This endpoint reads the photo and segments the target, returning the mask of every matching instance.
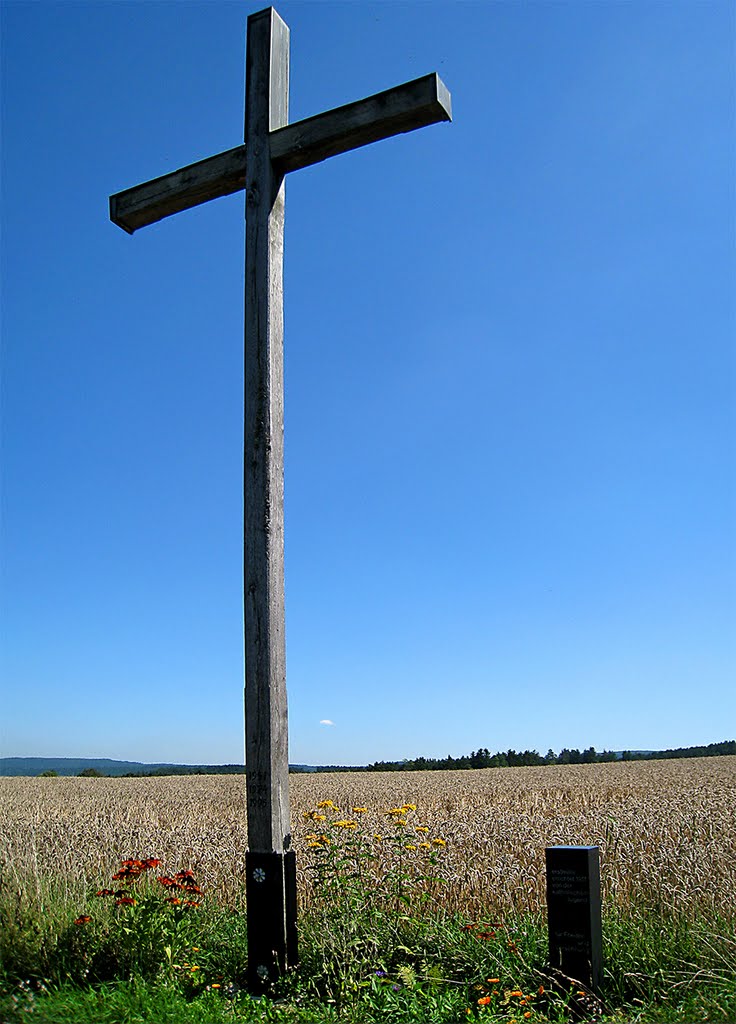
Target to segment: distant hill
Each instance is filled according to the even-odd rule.
[[[609,761],[645,760],[726,755],[736,755],[736,741],[730,740],[704,746],[670,749],[662,751],[634,750],[597,752],[592,747],[584,751],[563,749],[557,756],[550,750],[544,758],[536,751],[517,752],[512,750],[492,754],[487,750],[479,750],[460,758],[449,757],[441,760],[422,758],[397,762],[378,762],[364,766],[321,765],[290,764],[289,771],[298,773],[376,771],[405,771],[527,766],[532,765],[597,763]],[[245,774],[244,764],[207,765],[164,763],[148,763],[99,758],[0,757],[0,776],[38,776],[44,773],[53,772],[60,776],[76,776],[83,772],[95,772],[107,777],[190,775],[222,775]]]
[[[168,763],[147,763],[100,758],[57,758],[35,757],[0,758],[0,776],[38,776],[41,772],[54,771],[60,776],[76,776],[84,769],[93,769],[106,776],[116,777],[128,775],[171,774],[244,774],[244,765],[187,765]]]

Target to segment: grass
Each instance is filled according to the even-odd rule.
[[[255,1000],[244,991],[246,931],[239,843],[231,838],[232,779],[177,780],[190,799],[186,814],[168,780],[0,780],[0,814],[6,826],[0,880],[0,1022],[30,1020],[48,1024],[257,1021],[329,1024],[500,1022],[736,1022],[736,960],[733,844],[736,758],[715,758],[699,765],[672,762],[426,774],[423,778],[327,776],[293,788],[294,830],[300,873],[300,967],[283,978],[269,1000]],[[555,985],[548,972],[543,886],[544,846],[560,841],[601,845],[604,892],[604,984],[598,1000]],[[206,824],[194,813],[200,793],[211,802]],[[317,786],[333,795],[321,801]]]

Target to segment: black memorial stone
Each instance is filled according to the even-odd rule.
[[[546,848],[547,896],[550,965],[553,969],[595,991],[600,987],[602,967],[602,939],[599,848],[594,846],[555,846]]]

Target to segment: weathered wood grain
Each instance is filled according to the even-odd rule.
[[[437,122],[451,120],[451,102],[449,92],[437,74],[431,74],[367,98],[291,124],[269,129],[270,154],[278,172],[284,174],[324,160],[334,155],[367,145],[373,142]],[[179,212],[244,189],[246,181],[246,146],[236,147],[110,196],[110,219],[129,233]]]
[[[272,132],[270,139],[271,157],[278,169],[285,173],[322,161],[332,156],[402,133],[438,122],[451,120],[451,100],[449,92],[437,74],[431,74],[399,86],[281,128]]]
[[[282,175],[274,171],[268,144],[269,131],[286,123],[288,114],[289,30],[273,9],[249,16],[245,134],[246,138],[246,264],[245,299],[244,564],[246,772],[249,847],[252,851],[283,853],[290,843],[284,605],[283,434],[283,254],[285,189]]]
[[[113,195],[109,199],[111,221],[130,234],[136,230],[176,213],[214,199],[242,190],[245,186],[245,146],[241,145],[227,151],[194,163],[175,171]]]

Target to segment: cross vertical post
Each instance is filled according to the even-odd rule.
[[[248,981],[251,992],[264,988],[296,960],[295,857],[287,852],[290,844],[284,585],[283,303],[284,177],[271,163],[269,133],[288,124],[289,30],[272,7],[248,18],[247,42],[245,138],[246,155],[245,405],[244,450],[244,590],[246,783],[249,850],[246,855],[248,918]],[[286,920],[293,908],[294,920]]]

